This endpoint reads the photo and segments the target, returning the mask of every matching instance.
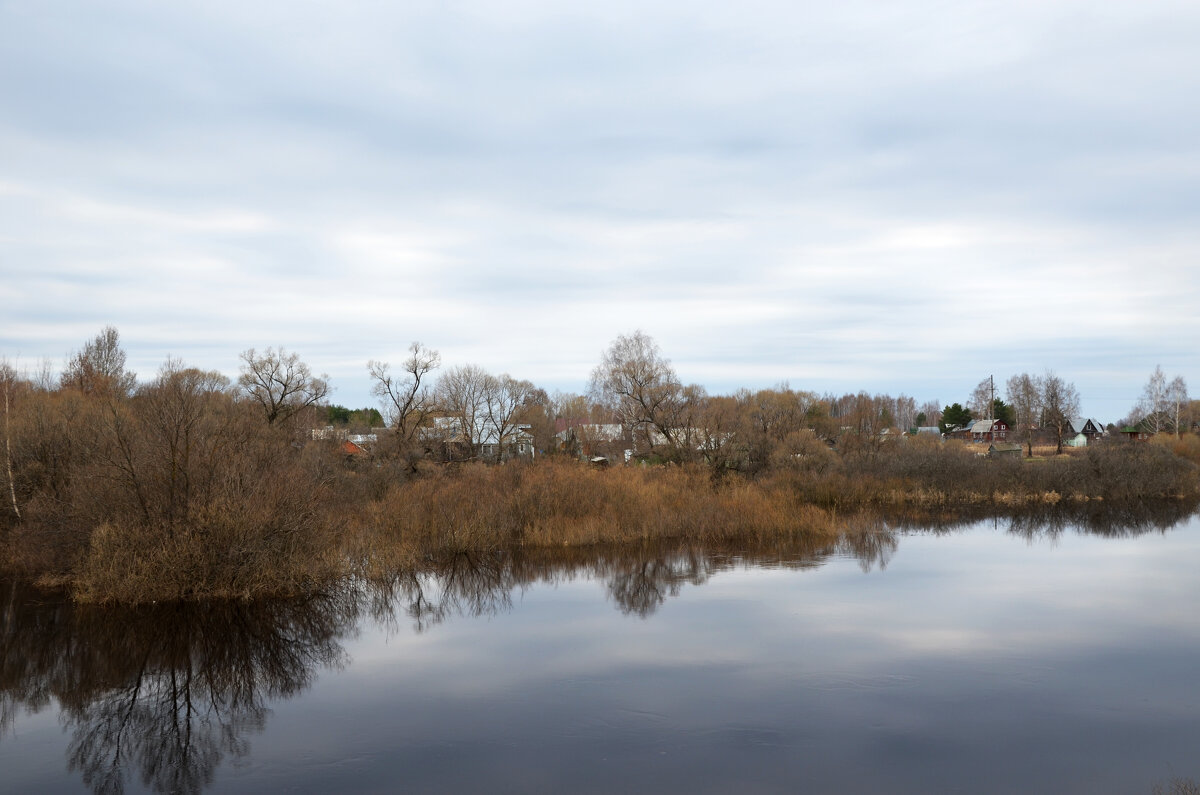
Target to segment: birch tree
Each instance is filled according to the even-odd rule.
[[[1043,387],[1040,378],[1024,373],[1010,377],[1006,385],[1006,394],[1013,413],[1012,431],[1017,441],[1025,444],[1028,456],[1032,457],[1032,442],[1034,431],[1041,419]]]
[[[11,427],[10,413],[11,409],[10,396],[16,377],[14,369],[5,360],[0,360],[0,388],[3,392],[3,400],[4,422],[3,426],[4,438],[4,454],[8,496],[14,516],[19,521],[21,517],[16,494],[12,462]]]
[[[1167,407],[1170,414],[1172,426],[1177,438],[1181,436],[1186,424],[1185,418],[1186,410],[1190,403],[1187,391],[1187,386],[1182,376],[1177,376],[1167,385]]]
[[[1062,379],[1048,370],[1042,379],[1041,408],[1043,426],[1052,431],[1056,440],[1056,454],[1061,454],[1065,435],[1070,427],[1070,420],[1080,413],[1080,401],[1078,393],[1074,385]]]

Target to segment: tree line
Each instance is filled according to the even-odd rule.
[[[1010,439],[1023,443],[1029,456],[1039,435],[1055,444],[1059,453],[1081,407],[1076,386],[1048,370],[1040,376],[1022,372],[1007,379],[1001,396],[992,377],[982,380],[964,404],[920,403],[910,396],[860,393],[819,394],[782,385],[712,396],[699,384],[684,384],[655,341],[641,330],[615,338],[591,374],[586,394],[548,393],[531,382],[469,364],[444,368],[440,353],[418,342],[410,344],[406,358],[397,364],[372,359],[366,365],[378,406],[353,410],[329,404],[329,376],[314,374],[298,355],[279,348],[243,351],[236,384],[215,372],[203,373],[169,360],[155,380],[140,387],[126,365],[117,330],[108,326],[70,357],[56,380],[46,365],[32,377],[18,375],[9,364],[0,369],[6,402],[17,392],[84,395],[111,403],[154,394],[167,384],[188,381],[195,398],[216,396],[257,410],[267,425],[296,431],[326,423],[381,430],[377,454],[405,460],[411,469],[422,459],[501,460],[513,456],[521,439],[539,453],[620,454],[629,449],[640,459],[706,462],[719,469],[755,473],[803,452],[814,440],[869,452],[891,432],[908,433],[936,425],[942,433],[991,416],[1010,426]],[[1180,375],[1169,380],[1159,366],[1125,422],[1157,432],[1183,433],[1199,417]],[[20,512],[13,473],[6,478],[13,512]],[[11,433],[6,432],[6,468],[12,467]]]
[[[329,379],[283,348],[242,352],[237,380],[169,358],[151,380],[140,383],[128,369],[117,331],[110,326],[71,355],[59,374],[44,366],[30,375],[0,364],[3,506],[0,510],[0,569],[70,585],[77,597],[96,601],[302,593],[355,567],[377,565],[393,553],[410,562],[434,550],[483,549],[509,543],[553,545],[680,537],[722,539],[832,526],[845,508],[1044,503],[1071,494],[1119,499],[1193,494],[1198,446],[1126,445],[1049,468],[984,461],[960,446],[893,431],[943,413],[904,395],[820,395],[785,385],[718,396],[682,382],[655,342],[642,331],[620,336],[602,353],[585,394],[547,393],[530,382],[470,365],[443,368],[439,352],[413,342],[404,361],[367,363],[383,421],[371,459],[351,457],[336,443],[314,439],[310,431],[339,415],[349,423],[357,412],[329,406]],[[1017,417],[1046,417],[1047,395],[1074,389],[1043,377],[1030,380],[1029,404],[1007,393]],[[604,472],[577,464],[580,455],[619,455],[631,449],[641,462],[677,465]],[[549,461],[537,466],[475,466],[504,460],[529,438]],[[1155,413],[1182,428],[1188,414],[1164,399]],[[375,423],[371,410],[358,410],[358,422]]]

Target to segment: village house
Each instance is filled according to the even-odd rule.
[[[1102,423],[1090,418],[1074,417],[1069,419],[1069,431],[1067,435],[1073,437],[1067,442],[1070,446],[1081,447],[1094,443],[1108,434]]]
[[[1009,428],[1008,424],[999,419],[983,419],[972,423],[969,430],[969,437],[971,441],[979,443],[1003,441],[1007,439]]]
[[[964,440],[970,440],[973,423],[969,423],[963,426],[955,425],[949,426],[943,436],[944,439]]]
[[[514,458],[534,458],[536,451],[531,426],[527,424],[509,425],[501,432],[497,425],[486,418],[477,418],[472,436],[463,432],[461,419],[454,417],[438,417],[433,419],[432,426],[420,429],[419,438],[424,442],[427,452],[449,460],[467,460],[473,457],[487,461],[502,461]]]

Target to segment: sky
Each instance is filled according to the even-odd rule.
[[[148,380],[168,356],[236,377],[241,351],[281,345],[330,378],[335,403],[372,406],[367,360],[401,362],[413,340],[441,352],[445,367],[472,364],[563,391],[581,391],[611,340],[640,328],[656,340],[682,380],[721,393],[782,383],[818,392],[876,392],[964,404],[981,379],[1052,370],[1079,389],[1084,413],[1110,423],[1128,414],[1156,365],[1200,387],[1200,6],[1193,2],[739,2],[303,2],[0,2],[0,356],[28,368],[47,358],[55,368],[107,324],[118,328],[132,369]]]

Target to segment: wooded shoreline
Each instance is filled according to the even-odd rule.
[[[748,479],[694,465],[600,468],[562,457],[497,465],[471,464],[425,467],[402,478],[387,466],[356,466],[343,461],[332,445],[286,446],[295,460],[254,475],[227,457],[213,474],[214,483],[204,496],[192,495],[185,518],[169,516],[165,504],[153,502],[148,520],[136,497],[104,483],[105,495],[83,490],[75,503],[43,505],[4,527],[3,569],[10,576],[68,590],[78,601],[129,603],[216,598],[252,599],[312,593],[349,574],[382,579],[451,555],[508,549],[571,548],[669,541],[754,546],[801,537],[831,542],[898,524],[937,525],[987,517],[1006,517],[1036,526],[1040,518],[1120,524],[1152,505],[1165,505],[1168,515],[1188,515],[1200,499],[1200,467],[1159,444],[1114,443],[1043,462],[988,460],[963,445],[929,446],[902,444],[866,460],[831,453],[821,461]]]
[[[679,386],[647,337],[619,338],[602,370],[629,379],[641,372],[626,361],[657,363],[656,388],[635,400],[611,383],[615,414],[642,433],[629,464],[595,466],[578,447],[545,445],[535,459],[506,454],[503,429],[516,427],[513,411],[545,409],[540,402],[509,403],[487,463],[474,440],[465,446],[466,462],[443,438],[430,442],[439,418],[472,428],[468,418],[439,414],[421,382],[437,360],[414,343],[407,379],[393,380],[385,364],[374,366],[396,409],[370,449],[347,452],[345,441],[311,433],[323,420],[325,387],[291,354],[248,351],[239,388],[222,375],[168,361],[154,381],[139,386],[125,369],[115,330],[107,329],[74,358],[62,378],[20,378],[2,365],[4,507],[0,511],[0,574],[69,591],[78,601],[131,603],[218,598],[243,599],[309,594],[348,575],[385,578],[442,556],[500,549],[558,548],[671,541],[760,544],[799,535],[829,540],[871,531],[873,523],[918,520],[939,523],[974,516],[1107,511],[1117,515],[1150,501],[1190,506],[1200,497],[1200,436],[1186,432],[1142,442],[1112,439],[1045,459],[984,457],[982,445],[942,441],[937,435],[893,433],[823,413],[786,388],[711,400]]]

